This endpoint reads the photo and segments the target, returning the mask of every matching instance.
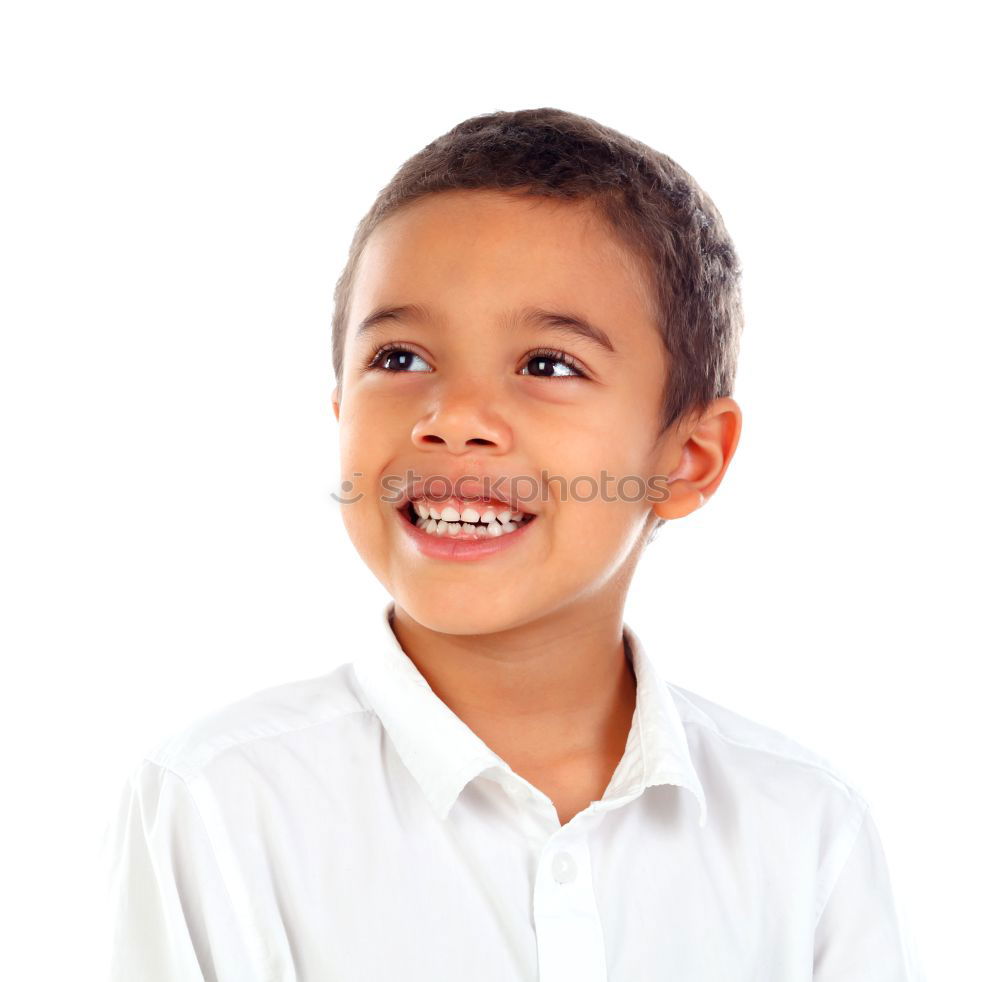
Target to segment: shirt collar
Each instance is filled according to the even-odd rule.
[[[485,771],[504,783],[517,778],[508,764],[493,751],[436,694],[398,642],[390,624],[395,603],[389,601],[381,612],[374,642],[353,662],[360,685],[401,757],[439,817],[443,820],[467,783]],[[641,794],[647,787],[668,784],[688,789],[699,803],[699,827],[706,826],[706,799],[690,754],[683,723],[671,693],[634,631],[625,623],[622,631],[628,643],[637,682],[636,711],[623,755],[598,807],[614,807]]]

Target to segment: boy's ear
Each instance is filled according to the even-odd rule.
[[[738,445],[742,424],[742,412],[733,398],[723,397],[714,400],[706,410],[692,422],[688,422],[677,438],[671,441],[665,453],[663,470],[669,470],[667,481],[668,494],[665,499],[654,501],[652,507],[657,517],[668,520],[683,517],[700,507],[718,488]]]
[[[332,395],[332,404],[334,413],[337,420],[339,423],[340,401],[340,388],[339,385],[334,388]]]

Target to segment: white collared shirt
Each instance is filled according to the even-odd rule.
[[[867,803],[826,761],[786,737],[665,681],[631,628],[624,626],[637,682],[636,708],[622,759],[602,797],[561,827],[552,800],[516,773],[438,698],[395,639],[386,605],[367,651],[327,675],[258,692],[191,726],[144,759],[129,779],[105,840],[114,931],[111,982],[432,982],[660,982],[921,982],[924,978],[894,904],[882,847]]]

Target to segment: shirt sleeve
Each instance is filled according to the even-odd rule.
[[[894,899],[883,847],[869,809],[866,804],[853,844],[821,910],[816,924],[814,950],[814,982],[927,982],[922,967]]]
[[[110,981],[117,982],[266,982],[259,960],[235,911],[206,827],[190,789],[181,777],[147,759],[132,774],[121,793],[118,808],[105,833],[104,860],[110,922]]]

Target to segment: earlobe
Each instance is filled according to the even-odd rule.
[[[667,520],[677,519],[686,516],[704,505],[706,498],[703,492],[694,482],[681,478],[667,481],[667,496],[664,500],[656,502],[653,506],[653,510],[657,517]]]
[[[336,420],[339,422],[340,404],[340,389],[338,387],[333,390],[332,397],[332,405]]]
[[[653,511],[660,518],[667,520],[683,517],[700,508],[719,486],[738,445],[742,420],[740,407],[729,397],[717,398],[691,427],[680,449],[679,462],[675,463],[667,479],[667,498],[653,503]],[[673,462],[677,460],[675,442]]]

